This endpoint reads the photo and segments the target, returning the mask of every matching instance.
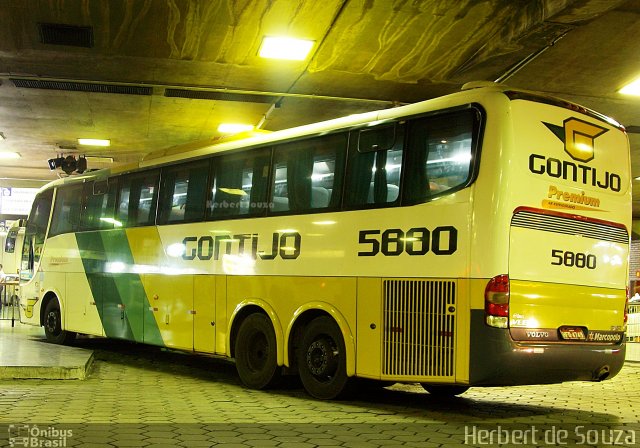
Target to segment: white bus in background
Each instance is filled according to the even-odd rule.
[[[4,273],[8,276],[18,278],[18,276],[20,265],[21,251],[25,233],[25,219],[21,219],[14,222],[8,229],[2,245],[2,264]]]
[[[3,305],[14,304],[18,304],[19,290],[17,284],[19,277],[19,273],[22,249],[25,233],[25,226],[26,220],[21,219],[12,223],[7,230],[5,235],[3,235],[2,243],[0,252],[2,256],[0,263],[2,264],[3,271],[5,275],[0,290],[0,300]]]

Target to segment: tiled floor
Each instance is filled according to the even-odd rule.
[[[384,389],[362,389],[346,400],[327,402],[311,399],[294,381],[281,389],[267,392],[248,390],[241,386],[233,365],[226,362],[129,343],[96,339],[78,341],[76,347],[93,350],[96,358],[85,380],[0,380],[0,446],[26,446],[24,437],[41,441],[58,441],[58,446],[98,447],[143,446],[307,447],[324,446],[363,447],[394,446],[428,447],[437,446],[495,446],[506,437],[529,436],[524,446],[549,446],[551,442],[582,441],[593,446],[635,446],[640,440],[640,365],[629,361],[617,377],[601,383],[569,383],[554,385],[501,388],[472,388],[460,398],[444,401],[436,400],[415,384],[397,385]],[[6,327],[0,326],[0,343],[6,343]]]

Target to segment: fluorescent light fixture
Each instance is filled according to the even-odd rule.
[[[264,36],[259,52],[260,57],[273,59],[296,60],[305,60],[314,44],[314,41],[284,37],[272,37]]]
[[[78,142],[80,145],[93,146],[101,146],[106,147],[110,146],[110,140],[106,139],[95,139],[81,138],[77,138]]]
[[[253,125],[233,123],[223,123],[218,126],[218,132],[226,134],[233,134],[246,131],[251,131],[255,128]]]
[[[18,159],[21,157],[19,153],[13,152],[4,151],[0,151],[0,159]]]
[[[113,163],[113,158],[111,157],[97,156],[87,156],[85,157],[87,161],[87,162],[96,163],[106,163],[110,164]]]
[[[623,94],[630,95],[640,96],[640,78],[639,78],[624,86],[624,87],[619,90],[619,93]]]

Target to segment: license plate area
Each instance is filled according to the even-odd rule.
[[[586,336],[587,330],[583,327],[563,326],[558,329],[560,339],[567,341],[586,341]]]

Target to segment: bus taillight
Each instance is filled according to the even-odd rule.
[[[509,302],[509,297],[510,293],[509,284],[509,276],[503,274],[495,277],[490,280],[485,289],[485,313],[487,325],[499,328],[508,328]]]

